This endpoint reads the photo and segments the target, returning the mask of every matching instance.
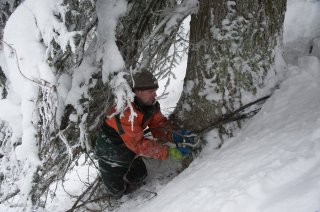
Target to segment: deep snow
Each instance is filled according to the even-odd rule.
[[[215,151],[212,145],[214,141],[209,135],[208,140],[208,145],[200,157],[195,160],[190,167],[174,179],[158,192],[158,196],[136,211],[254,211],[320,211],[320,172],[319,168],[320,162],[320,100],[319,96],[320,90],[320,68],[319,59],[314,57],[305,57],[300,59],[300,67],[291,67],[288,71],[288,78],[282,83],[280,87],[264,105],[261,112],[257,115],[244,126],[237,136],[225,142],[221,149]]]
[[[287,64],[278,71],[282,78],[282,82],[272,96],[263,106],[260,112],[246,123],[236,136],[226,141],[220,149],[216,149],[218,141],[215,130],[208,133],[207,138],[208,144],[197,159],[193,161],[189,168],[170,181],[170,177],[160,180],[158,176],[168,176],[180,165],[170,160],[166,161],[146,161],[149,167],[150,175],[147,179],[147,183],[142,189],[156,191],[158,195],[149,201],[141,197],[132,200],[125,196],[120,200],[125,201],[117,211],[224,211],[228,212],[269,211],[304,211],[313,212],[320,211],[320,135],[320,97],[320,38],[320,2],[313,0],[289,0],[286,16],[284,37],[285,43],[285,59]],[[72,194],[80,194],[83,187],[83,182],[89,182],[93,180],[96,173],[95,168],[79,167],[77,172],[70,173],[64,183],[66,191]],[[175,105],[182,87],[186,57],[178,68],[181,72],[169,88],[170,93],[169,98],[160,100],[165,113]],[[62,188],[58,186],[57,195],[48,201],[47,211],[64,211],[72,206],[73,202]],[[4,117],[17,114],[3,112],[16,105],[10,106],[11,102],[5,102],[2,99],[0,116],[9,120],[17,120],[17,117]],[[35,73],[40,75],[46,67],[36,67]],[[18,100],[25,94],[16,87]],[[19,129],[15,131],[22,133],[23,127],[17,123]],[[38,62],[42,62],[42,52],[39,52]],[[7,205],[1,205],[0,210],[8,210]],[[26,117],[30,120],[27,111],[21,111]],[[51,77],[46,81],[53,82]],[[30,37],[36,35],[29,33]],[[11,95],[10,100],[15,98]],[[29,67],[30,63],[24,66]]]
[[[257,115],[246,123],[236,136],[226,141],[221,149],[215,150],[217,141],[214,130],[207,135],[208,144],[199,157],[183,172],[158,191],[158,196],[143,204],[131,202],[124,204],[119,211],[192,211],[247,212],[268,211],[313,212],[320,211],[320,106],[320,64],[319,43],[320,30],[319,23],[320,5],[318,1],[292,1],[288,1],[288,9],[286,17],[284,37],[286,54],[285,58],[287,65],[279,71],[283,73],[283,80],[279,87],[268,100]],[[296,14],[303,12],[304,16]],[[313,51],[309,51],[312,44]]]

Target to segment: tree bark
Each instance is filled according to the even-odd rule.
[[[171,118],[181,127],[191,129],[197,132],[215,123],[223,114],[227,114],[240,107],[248,101],[248,96],[254,99],[256,94],[259,89],[263,88],[266,77],[269,72],[273,71],[272,67],[275,58],[274,49],[279,43],[282,33],[284,18],[286,7],[286,0],[280,0],[276,2],[269,0],[265,1],[255,0],[234,1],[218,0],[199,0],[199,8],[198,13],[191,16],[190,29],[190,42],[186,75],[184,82],[184,88],[176,108]],[[242,98],[246,95],[246,99]]]

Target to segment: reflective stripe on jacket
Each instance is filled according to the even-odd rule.
[[[172,126],[165,116],[160,112],[160,106],[158,102],[151,106],[141,106],[136,100],[132,103],[134,111],[136,114],[132,123],[129,119],[131,113],[129,108],[126,109],[121,117],[119,115],[110,117],[105,119],[106,124],[116,130],[121,137],[127,147],[132,151],[138,155],[162,160],[167,159],[168,155],[168,147],[162,144],[161,142],[144,137],[143,130],[148,126],[151,130],[153,137],[162,140],[167,141],[171,141],[171,132],[165,129],[172,129]],[[109,113],[109,116],[114,113],[115,109],[116,108],[112,108]]]

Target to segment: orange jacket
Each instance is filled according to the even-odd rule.
[[[133,124],[129,119],[130,115],[130,109],[128,108],[124,111],[122,116],[112,116],[104,120],[108,125],[116,130],[119,134],[127,147],[138,155],[162,160],[167,159],[168,155],[168,148],[165,144],[164,146],[160,141],[148,139],[144,135],[143,131],[147,126],[151,129],[152,137],[160,139],[164,141],[171,141],[171,132],[164,129],[172,129],[172,125],[170,123],[162,113],[161,114],[159,102],[152,106],[148,106],[148,110],[144,110],[142,105],[141,107],[137,101],[132,103],[134,111],[137,114],[134,118]],[[109,116],[115,112],[114,106],[109,112]]]

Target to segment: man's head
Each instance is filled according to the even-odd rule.
[[[150,71],[143,70],[142,71],[136,74],[133,78],[134,82],[133,83],[133,90],[138,100],[145,105],[152,105],[155,101],[156,96],[156,91],[158,88],[158,84],[157,80]]]

